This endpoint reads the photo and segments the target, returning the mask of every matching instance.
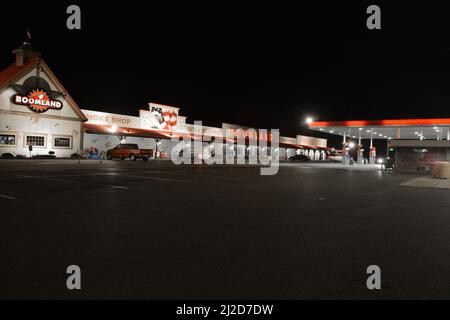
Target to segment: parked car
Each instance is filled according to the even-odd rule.
[[[288,158],[289,161],[299,161],[304,162],[311,161],[311,158],[309,156],[303,155],[295,155]]]
[[[337,150],[332,150],[329,155],[327,155],[326,159],[331,162],[341,162],[343,161],[343,157],[342,152]]]
[[[330,155],[327,159],[332,162],[342,162],[343,160],[343,156],[341,155]]]
[[[128,158],[133,161],[135,161],[138,159],[143,159],[141,160],[146,161],[153,156],[153,149],[139,149],[138,144],[119,144],[114,148],[107,151],[106,155],[107,159],[111,160],[115,158],[123,159]]]

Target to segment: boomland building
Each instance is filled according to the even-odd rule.
[[[80,154],[86,157],[95,157],[120,143],[137,143],[139,147],[154,150],[154,156],[170,158],[171,151],[175,143],[170,139],[177,136],[194,140],[194,126],[186,122],[186,117],[180,115],[180,108],[153,103],[138,111],[138,116],[107,113],[80,107],[42,58],[41,53],[31,46],[31,42],[28,37],[23,45],[14,50],[15,62],[0,73],[0,155],[6,155],[24,157],[50,155],[66,158]],[[274,151],[279,153],[280,160],[296,154],[306,154],[316,160],[326,159],[331,149],[327,148],[327,140],[299,135],[295,138],[280,137],[279,147]],[[222,128],[202,127],[215,137],[224,136],[224,131],[233,133],[238,138],[246,135],[252,130],[244,126],[223,123]],[[256,151],[247,146],[236,146],[236,155],[240,152],[247,154]],[[268,140],[269,136],[260,134],[257,138]],[[206,139],[205,147],[212,139]]]
[[[137,143],[139,147],[154,150],[154,156],[169,158],[174,144],[170,139],[175,136],[194,139],[194,126],[188,123],[185,116],[180,115],[180,108],[153,103],[137,111],[137,116],[106,113],[79,106],[43,59],[40,52],[33,47],[29,38],[22,45],[14,50],[15,62],[0,72],[0,157],[28,157],[47,155],[64,158],[80,155],[88,158],[97,156],[120,143]],[[345,164],[349,154],[355,155],[356,164],[377,163],[377,151],[374,145],[375,140],[386,140],[388,156],[398,169],[414,170],[436,161],[450,161],[450,118],[430,119],[371,120],[363,121],[312,121],[309,125],[310,130],[342,137],[342,149],[336,152]],[[295,137],[280,137],[279,146],[274,152],[278,153],[280,161],[296,154],[308,155],[314,160],[327,160],[335,151],[327,145],[326,139],[299,135]],[[212,136],[221,137],[225,131],[246,138],[250,128],[244,126],[223,123],[221,128],[204,127]],[[258,152],[247,146],[236,146],[236,154]],[[258,139],[270,140],[269,136],[259,135]],[[211,142],[210,137],[204,143],[205,149]],[[366,148],[362,147],[366,141]]]

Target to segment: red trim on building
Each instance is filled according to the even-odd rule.
[[[106,125],[83,123],[83,128],[86,133],[97,134],[104,134],[120,136],[128,136],[141,137],[152,138],[171,139],[172,137],[183,138],[195,139],[193,134],[185,134],[159,130],[142,129],[121,127],[117,127],[114,132],[111,131],[112,125]],[[323,150],[327,151],[332,150],[331,148],[317,147],[302,145],[282,143],[278,143],[280,148],[304,149]],[[230,139],[224,136],[223,141],[224,143],[228,142],[237,143],[237,139]],[[211,142],[211,141],[203,139],[206,142]],[[248,143],[248,139],[245,139],[246,144]],[[268,145],[270,148],[270,140]]]
[[[166,132],[158,130],[153,130],[139,129],[133,128],[119,127],[113,132],[111,131],[112,125],[103,125],[95,124],[83,123],[83,127],[86,133],[99,134],[120,135],[129,136],[144,137],[155,138],[170,139],[172,136],[170,132]]]
[[[19,66],[15,64],[13,64],[8,67],[0,72],[0,88],[2,88],[10,83],[14,82],[15,79],[20,76],[26,71],[33,68],[38,64],[39,60],[39,58],[32,58],[24,64]]]

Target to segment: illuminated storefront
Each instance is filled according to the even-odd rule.
[[[31,155],[53,155],[57,157],[69,157],[81,149],[81,139],[82,125],[87,119],[45,62],[41,59],[40,54],[26,41],[22,46],[13,51],[16,58],[16,62],[4,70],[0,72],[0,155],[8,154],[18,157],[27,157]]]
[[[429,119],[401,119],[342,121],[314,121],[309,124],[310,129],[323,133],[342,136],[343,156],[348,155],[349,147],[354,146],[358,163],[363,163],[363,159],[367,159],[369,163],[387,162],[395,168],[401,170],[413,171],[420,170],[430,170],[434,162],[450,162],[450,118],[434,118]],[[374,141],[386,141],[386,150],[380,152],[383,158],[377,157],[377,150],[374,145]],[[366,141],[365,149],[362,141]]]
[[[28,38],[22,46],[13,51],[17,62],[0,72],[0,156],[15,157],[52,156],[62,158],[77,157],[94,158],[99,157],[108,150],[120,143],[135,143],[144,149],[153,149],[156,157],[169,158],[176,141],[171,141],[172,138],[197,139],[194,135],[194,125],[186,123],[186,117],[180,115],[180,108],[150,102],[147,107],[136,112],[137,116],[122,115],[83,109],[79,107],[43,60],[40,53],[33,48]],[[213,141],[220,137],[224,143],[231,142],[222,136],[231,132],[231,136],[235,136],[235,144],[240,138],[244,138],[244,145],[234,146],[234,152],[247,156],[261,151],[259,145],[255,148],[248,143],[248,139],[255,138],[259,144],[268,145],[271,141],[271,133],[238,125],[224,124],[219,129],[202,125],[202,130],[209,133],[201,140],[205,148]],[[279,146],[273,152],[278,152],[281,161],[296,154],[308,155],[315,160],[325,160],[328,151],[326,139],[298,136],[294,138],[280,137]],[[255,137],[250,135],[255,131]]]

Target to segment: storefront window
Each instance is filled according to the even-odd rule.
[[[69,137],[55,137],[54,140],[54,147],[57,148],[71,148],[71,140],[73,140]]]
[[[10,134],[0,134],[0,146],[12,146],[16,145],[16,135]]]
[[[26,145],[28,146],[30,145],[40,147],[45,147],[45,137],[43,136],[26,136]]]

